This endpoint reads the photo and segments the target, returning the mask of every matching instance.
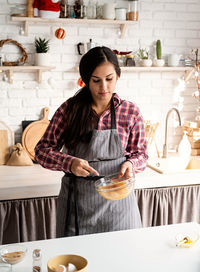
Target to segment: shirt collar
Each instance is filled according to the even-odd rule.
[[[114,102],[115,107],[120,105],[122,102],[122,101],[116,93],[115,92],[113,96]]]

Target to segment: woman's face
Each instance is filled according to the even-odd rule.
[[[96,68],[93,72],[89,82],[89,86],[91,93],[93,99],[95,103],[108,103],[110,100],[115,89],[118,78],[118,75],[117,75],[113,64],[109,62],[106,62],[102,64],[96,67]]]

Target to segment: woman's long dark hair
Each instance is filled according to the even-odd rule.
[[[102,64],[107,61],[113,64],[116,72],[119,77],[121,72],[116,55],[114,54],[112,50],[107,47],[96,47],[91,49],[82,57],[79,65],[79,69],[81,77],[86,86],[84,87],[76,94],[68,100],[68,105],[65,114],[65,145],[67,149],[75,147],[80,141],[84,142],[88,142],[91,137],[91,132],[94,127],[94,123],[91,104],[92,104],[92,97],[89,88],[89,82],[92,74],[96,67]]]

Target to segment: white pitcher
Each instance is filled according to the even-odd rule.
[[[107,19],[114,20],[115,18],[115,11],[116,3],[107,3],[103,5],[102,10],[102,15],[103,19]]]
[[[179,61],[181,57],[181,55],[177,54],[169,54],[168,57],[168,66],[179,66]]]

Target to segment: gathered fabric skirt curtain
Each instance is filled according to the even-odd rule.
[[[45,198],[27,199],[18,200],[0,201],[0,244],[4,244],[20,242],[32,241],[46,239],[55,238],[56,228],[56,207],[57,197],[49,197]]]
[[[55,238],[56,236],[56,211],[57,197],[47,197],[43,198],[1,201],[0,204],[0,244],[4,244]],[[191,186],[146,189],[139,189],[135,190],[135,193],[142,219],[143,227],[148,227],[171,224],[181,223],[194,221],[200,223],[200,185],[195,185]]]

